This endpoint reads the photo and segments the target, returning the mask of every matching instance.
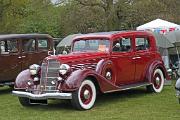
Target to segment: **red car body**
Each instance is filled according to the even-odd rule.
[[[50,56],[44,59],[44,61],[38,74],[39,82],[35,81],[31,74],[28,70],[22,71],[18,76],[15,83],[15,89],[12,93],[18,96],[22,105],[29,105],[32,100],[37,102],[38,101],[45,100],[53,98],[58,99],[71,99],[73,106],[79,109],[90,109],[94,104],[96,97],[96,92],[99,91],[105,93],[124,90],[133,88],[141,86],[146,86],[149,91],[156,92],[161,92],[164,84],[164,79],[168,80],[169,78],[160,55],[157,51],[156,43],[154,38],[152,34],[148,32],[136,31],[124,31],[120,32],[116,32],[94,33],[82,35],[74,39],[72,45],[72,51],[70,54],[66,55]],[[102,49],[99,51],[82,51],[74,50],[81,48],[88,40],[92,40],[92,42],[88,42],[87,49],[91,43],[93,47],[96,46],[93,40],[99,40],[95,43],[99,44],[98,48]],[[66,74],[61,74],[57,71],[60,69],[66,71]],[[104,45],[107,49],[105,51]],[[78,45],[75,44],[79,41]],[[104,42],[103,44],[101,40]]]

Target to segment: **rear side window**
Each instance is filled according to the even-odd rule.
[[[22,42],[22,51],[25,52],[31,52],[35,51],[35,39],[23,39]]]
[[[150,48],[150,46],[149,39],[144,37],[136,37],[135,39],[136,45],[136,49],[137,51],[142,50],[146,50]]]
[[[4,41],[0,41],[0,53],[3,54],[16,53],[18,52],[18,47],[17,40],[2,40]]]
[[[46,39],[39,39],[38,42],[38,49],[39,51],[48,50],[48,40]]]

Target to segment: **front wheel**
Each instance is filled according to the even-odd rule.
[[[96,88],[94,84],[91,80],[84,80],[81,84],[80,88],[77,90],[72,94],[72,98],[71,102],[73,106],[77,109],[82,110],[87,110],[92,108],[95,102],[96,98]]]
[[[19,98],[19,102],[20,102],[22,106],[30,106],[31,104],[30,103],[30,99],[29,98],[21,97],[17,97]]]
[[[163,73],[161,69],[155,69],[153,74],[151,75],[153,75],[152,78],[152,85],[147,86],[147,90],[151,92],[160,93],[162,91],[164,84],[164,77]]]

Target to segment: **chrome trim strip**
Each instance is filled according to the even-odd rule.
[[[116,90],[112,90],[104,92],[105,93],[109,93],[114,92],[127,90],[135,88],[138,88],[144,86],[151,85],[151,83],[146,83],[148,84],[143,84],[131,87],[123,88],[118,89]]]
[[[52,98],[57,99],[72,99],[72,93],[56,93],[58,92],[54,93],[49,93],[37,94],[33,94],[28,92],[20,91],[12,91],[12,94],[17,96],[20,97],[25,97],[31,99],[37,100],[41,100],[45,99],[43,100],[51,98],[54,99]]]

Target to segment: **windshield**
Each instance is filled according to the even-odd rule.
[[[73,52],[82,51],[94,51],[105,52],[109,50],[110,42],[109,40],[95,39],[90,39],[86,40],[81,40],[75,41],[74,45]]]

